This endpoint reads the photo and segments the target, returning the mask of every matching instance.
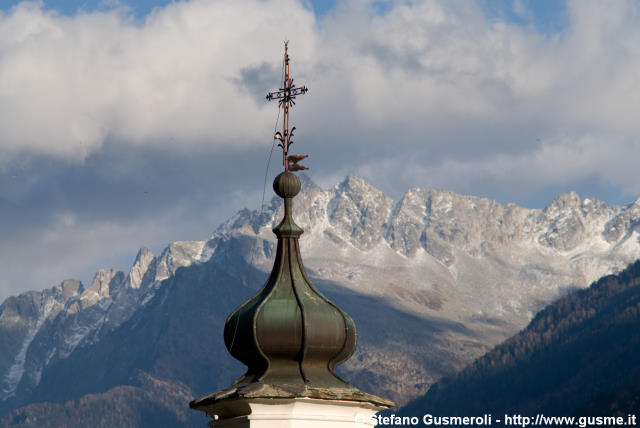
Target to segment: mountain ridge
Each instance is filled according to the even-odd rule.
[[[328,190],[317,186],[309,177],[301,175],[303,190],[294,201],[294,219],[306,230],[299,241],[305,265],[313,277],[361,295],[383,300],[393,307],[427,322],[447,321],[437,337],[448,345],[429,357],[451,360],[437,370],[420,361],[417,353],[409,358],[394,354],[394,358],[415,369],[411,376],[420,379],[419,386],[403,392],[403,383],[410,382],[408,373],[403,375],[390,358],[384,360],[383,349],[367,348],[371,355],[361,354],[361,360],[349,362],[345,369],[355,375],[368,370],[380,382],[393,382],[399,385],[390,392],[400,402],[425,391],[436,378],[461,368],[463,364],[521,329],[541,307],[573,289],[583,287],[604,274],[616,272],[640,256],[640,199],[621,208],[591,199],[581,199],[574,191],[560,195],[544,209],[528,209],[487,199],[431,189],[410,189],[396,202],[361,178],[351,174]],[[0,362],[1,402],[24,401],[37,388],[44,372],[80,348],[93,346],[145,308],[179,271],[211,262],[213,257],[233,265],[240,259],[255,269],[245,281],[260,283],[262,275],[270,270],[276,241],[271,231],[282,215],[282,202],[274,196],[261,211],[244,209],[217,227],[206,240],[170,243],[157,258],[149,249],[141,248],[129,273],[100,269],[87,289],[78,282],[71,294],[55,301],[46,291],[24,293],[0,305],[0,343],[10,350]],[[30,299],[53,301],[51,310],[15,310]],[[393,381],[385,372],[394,373]]]
[[[413,414],[430,413],[448,415],[467,415],[485,412],[496,415],[507,414],[583,415],[588,414],[610,416],[612,410],[625,414],[637,411],[637,386],[640,381],[640,365],[637,358],[640,342],[637,326],[640,321],[640,260],[618,274],[605,276],[586,288],[558,300],[539,312],[525,329],[493,349],[457,374],[439,381],[422,397],[408,404],[403,411]],[[611,403],[626,406],[614,409]]]

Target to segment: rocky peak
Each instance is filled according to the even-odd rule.
[[[572,250],[584,240],[586,236],[586,228],[581,208],[582,202],[578,194],[574,192],[564,193],[555,198],[542,212],[538,220],[540,232],[538,239],[539,243],[545,246],[557,249],[561,251],[568,251]]]
[[[424,231],[428,216],[427,209],[427,192],[423,189],[411,189],[403,195],[401,199],[393,205],[390,218],[386,225],[385,237],[391,247],[396,250],[406,255],[412,255],[421,245],[421,237]]]
[[[68,279],[53,287],[39,292],[35,291],[30,291],[8,298],[0,307],[0,343],[14,345],[4,347],[0,357],[0,402],[14,395],[25,370],[25,364],[27,360],[29,348],[40,329],[47,321],[55,318],[64,308],[66,303],[74,299],[82,290],[82,284],[78,280]]]
[[[572,210],[577,210],[582,206],[582,202],[580,196],[576,192],[572,191],[571,192],[563,193],[556,197],[548,206],[544,208],[543,212],[550,217],[554,217],[564,212]]]
[[[130,288],[140,288],[143,282],[143,279],[149,270],[155,260],[155,257],[151,250],[144,246],[139,249],[133,265],[127,277],[127,286]]]
[[[309,176],[303,173],[302,173],[298,175],[298,177],[301,183],[301,188],[302,192],[305,192],[322,190]]]
[[[110,297],[122,284],[124,277],[123,273],[114,269],[100,269],[95,275],[90,287],[85,290],[80,297],[82,309],[92,306],[104,298]]]
[[[338,234],[345,240],[358,248],[365,249],[372,249],[383,237],[383,226],[386,222],[391,212],[392,200],[380,190],[356,175],[349,175],[345,180],[334,187],[331,192],[331,196],[328,202],[327,211],[328,220]]]
[[[165,249],[157,260],[155,281],[160,281],[172,276],[178,268],[188,266],[197,261],[200,261],[205,245],[205,241],[178,241],[170,244]]]
[[[614,242],[618,241],[640,227],[640,198],[635,201],[627,205],[605,224],[602,234],[607,242]]]
[[[640,219],[640,197],[633,202],[629,204],[625,207],[625,210],[629,212],[631,217],[638,219]]]
[[[348,174],[342,182],[338,183],[334,188],[336,189],[337,193],[343,193],[352,194],[356,193],[363,194],[373,193],[378,194],[382,192],[374,186],[369,183],[361,177],[353,174]]]
[[[84,290],[83,286],[81,282],[75,279],[67,279],[63,281],[58,285],[53,288],[61,295],[63,301],[65,302],[71,298],[81,294]]]

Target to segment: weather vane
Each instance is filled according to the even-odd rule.
[[[305,94],[308,90],[307,86],[296,87],[293,83],[290,72],[290,60],[288,54],[288,41],[285,41],[284,66],[284,79],[282,83],[282,87],[277,91],[269,92],[265,99],[270,101],[275,99],[279,100],[279,107],[283,107],[283,125],[282,132],[277,131],[273,137],[281,142],[277,145],[282,148],[283,154],[283,165],[285,171],[294,171],[305,170],[309,168],[297,163],[307,157],[307,155],[289,155],[289,149],[293,142],[291,139],[296,128],[294,127],[289,130],[289,113],[290,109],[295,103],[294,99],[299,95]]]

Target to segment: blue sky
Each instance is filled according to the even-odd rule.
[[[283,40],[289,38],[296,81],[311,88],[293,110],[297,150],[308,155],[309,176],[321,186],[332,186],[350,173],[358,174],[396,199],[412,187],[435,187],[540,209],[562,192],[572,191],[613,204],[627,204],[640,196],[639,141],[640,71],[640,8],[638,0],[612,2],[531,0],[495,1],[387,1],[207,0],[118,2],[111,0],[3,2],[0,17],[0,235],[0,299],[21,290],[46,288],[72,276],[87,281],[100,266],[128,269],[139,246],[149,246],[156,254],[170,241],[206,239],[219,223],[243,207],[258,208],[277,108],[264,100],[264,93],[278,86]],[[272,177],[279,167],[276,155],[270,167]]]
[[[548,32],[561,31],[566,24],[566,9],[564,0],[523,0],[519,2],[515,0],[482,0],[479,4],[487,15],[488,19],[504,20],[524,25],[532,24],[541,29]],[[177,0],[138,0],[134,1],[120,0],[43,0],[44,8],[54,10],[65,15],[74,15],[79,11],[90,12],[98,10],[107,10],[117,5],[123,5],[131,9],[131,13],[137,17],[143,18],[150,13],[153,8],[161,8]],[[339,2],[338,0],[314,0],[306,2],[307,6],[312,8],[317,16],[321,17],[334,10]],[[0,7],[2,11],[7,11],[16,5],[22,2],[22,0],[5,0]],[[388,1],[374,1],[381,10],[387,10],[393,2]],[[521,8],[529,11],[531,15],[527,16],[520,11]]]
[[[488,20],[501,21],[505,21],[524,26],[533,26],[539,31],[548,34],[560,33],[567,27],[568,21],[566,2],[562,0],[523,0],[518,2],[514,0],[504,1],[499,1],[483,0],[480,4],[480,6],[486,14]]]
[[[134,1],[128,0],[43,0],[43,4],[46,9],[55,11],[61,14],[69,16],[75,15],[78,11],[88,12],[109,10],[116,6],[125,6],[130,9],[130,13],[139,18],[143,18],[149,14],[154,8],[161,8],[171,3],[179,2],[181,0],[138,0]],[[336,7],[336,0],[318,0],[309,2],[306,4],[313,9],[316,15],[323,16]],[[24,0],[5,0],[0,7],[0,10],[8,11],[14,6],[22,2]]]
[[[75,14],[79,11],[90,12],[98,10],[108,10],[119,4],[124,5],[130,8],[133,14],[139,17],[145,17],[154,7],[162,7],[174,1],[172,0],[147,0],[127,1],[105,0],[44,0],[43,3],[45,8],[49,10],[54,10],[64,15],[71,16]],[[8,0],[3,3],[2,9],[6,11],[12,7],[22,2],[21,0]]]

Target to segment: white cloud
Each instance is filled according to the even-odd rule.
[[[311,43],[314,19],[311,13],[292,1],[192,1],[171,4],[153,12],[140,24],[118,9],[107,12],[80,13],[70,18],[44,10],[41,3],[22,3],[0,19],[0,150],[10,154],[27,151],[41,154],[81,159],[111,138],[131,144],[174,145],[188,146],[216,141],[222,146],[232,144],[239,146],[254,143],[269,127],[273,114],[236,83],[241,69],[277,59],[280,55],[285,32],[295,33],[299,50]],[[282,18],[289,23],[283,29]]]
[[[386,177],[395,177],[396,181],[407,183],[429,183],[429,187],[452,190],[465,194],[486,194],[489,188],[493,194],[513,193],[516,188],[520,198],[525,198],[545,188],[558,188],[569,192],[573,183],[596,176],[608,185],[617,185],[621,192],[631,195],[640,195],[640,181],[632,178],[637,176],[636,162],[640,155],[640,145],[634,140],[616,138],[600,135],[586,135],[580,138],[572,137],[559,137],[531,146],[530,150],[517,153],[490,154],[469,159],[461,159],[449,158],[435,164],[424,164],[417,160],[407,156],[402,160],[391,158],[360,165],[358,172],[366,177],[372,177],[379,173]],[[392,188],[394,183],[384,183],[387,188]],[[402,168],[397,167],[402,161]]]
[[[290,38],[296,82],[308,84],[310,91],[293,109],[294,124],[299,127],[296,151],[308,153],[312,179],[329,186],[348,173],[360,173],[397,198],[406,188],[430,186],[483,195],[501,193],[512,200],[523,192],[531,194],[550,188],[568,191],[573,183],[593,178],[635,197],[640,193],[640,170],[634,163],[640,156],[640,31],[638,2],[569,1],[567,25],[560,34],[541,33],[533,26],[486,19],[482,10],[472,2],[438,1],[388,1],[389,11],[380,12],[369,0],[338,2],[337,9],[318,21],[302,2],[293,0],[192,0],[172,3],[139,20],[132,17],[124,1],[112,3],[116,9],[65,16],[44,9],[41,3],[25,2],[0,17],[0,170],[14,187],[6,186],[0,195],[10,201],[35,201],[47,178],[29,179],[29,158],[53,157],[64,168],[65,162],[100,161],[105,144],[113,151],[137,151],[137,157],[115,156],[106,160],[115,176],[134,178],[142,151],[151,159],[167,159],[167,150],[184,151],[179,168],[189,168],[188,159],[236,150],[229,160],[245,177],[255,176],[262,190],[263,169],[255,154],[269,146],[276,107],[263,101],[264,92],[277,87],[283,39]],[[246,206],[244,197],[234,194],[235,203],[193,214],[209,196],[195,185],[178,198],[173,187],[159,189],[168,203],[164,213],[154,204],[145,219],[129,220],[117,210],[119,218],[90,220],[74,211],[83,201],[63,197],[48,222],[2,242],[0,260],[13,271],[6,281],[44,284],[105,264],[111,254],[135,250],[141,244],[162,246],[172,239],[198,238],[191,224],[203,230],[223,219],[222,211]],[[229,178],[220,161],[207,180],[219,186]],[[29,269],[28,258],[46,260],[41,269]],[[178,213],[170,204],[176,198],[184,205]],[[158,184],[135,176],[137,185]],[[531,11],[516,10],[525,21]],[[46,201],[55,206],[55,196]]]
[[[0,19],[0,149],[9,154],[24,151],[81,159],[111,138],[125,143],[186,147],[208,144],[243,147],[263,141],[275,114],[242,81],[244,70],[265,70],[277,77],[283,38],[291,38],[297,76],[311,85],[314,103],[299,110],[315,120],[314,132],[348,121],[352,134],[366,134],[371,127],[403,126],[398,138],[417,139],[439,125],[449,127],[451,135],[466,122],[480,121],[481,126],[526,125],[532,121],[542,123],[544,135],[599,131],[637,133],[640,129],[635,113],[640,107],[640,98],[632,95],[640,90],[640,28],[636,25],[639,7],[634,3],[569,2],[569,27],[561,34],[550,36],[536,32],[535,27],[488,21],[475,4],[439,1],[395,2],[388,13],[376,13],[368,2],[347,2],[319,23],[301,3],[290,0],[254,1],[223,1],[190,0],[155,10],[140,23],[120,8],[65,17],[43,9],[40,3],[22,3]]]
[[[615,8],[593,2],[577,2],[570,5],[571,18],[565,34],[547,36],[536,32],[534,28],[499,22],[493,25],[486,21],[481,11],[468,2],[457,11],[447,2],[420,2],[410,5],[400,4],[385,16],[374,16],[364,23],[348,16],[342,18],[327,36],[337,45],[349,39],[347,52],[325,52],[324,62],[332,56],[346,58],[355,88],[354,101],[364,123],[379,123],[381,118],[415,125],[421,118],[428,121],[430,116],[479,117],[500,123],[510,121],[526,122],[534,114],[545,120],[551,127],[566,128],[596,127],[615,131],[640,130],[640,122],[632,119],[633,111],[640,107],[640,99],[625,92],[632,88],[639,89],[638,72],[640,61],[638,14],[634,3],[617,2]],[[345,20],[359,22],[361,26],[345,25]],[[342,74],[344,70],[338,69],[334,74]]]
[[[559,34],[542,34],[533,27],[486,20],[481,10],[468,2],[397,2],[388,14],[362,18],[363,11],[346,10],[323,25],[321,63],[330,63],[334,57],[346,65],[330,67],[328,81],[317,84],[328,91],[335,85],[334,98],[344,89],[340,107],[329,118],[339,121],[338,115],[346,114],[353,129],[345,140],[358,134],[367,135],[365,151],[375,145],[395,145],[397,154],[390,150],[382,157],[365,160],[358,168],[372,176],[383,175],[382,181],[393,181],[406,167],[408,157],[418,166],[430,168],[434,175],[406,174],[411,185],[438,185],[488,193],[476,186],[482,182],[517,192],[524,184],[533,191],[590,177],[596,177],[627,192],[639,192],[640,170],[628,164],[629,154],[638,152],[640,123],[637,119],[640,102],[640,28],[637,24],[640,14],[638,2],[617,2],[613,5],[590,1],[573,1],[568,4],[568,26]]]

